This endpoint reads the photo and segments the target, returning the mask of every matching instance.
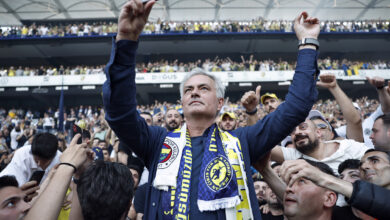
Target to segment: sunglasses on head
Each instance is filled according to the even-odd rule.
[[[318,123],[320,124],[316,124],[317,128],[322,129],[328,129],[328,126],[326,124]]]

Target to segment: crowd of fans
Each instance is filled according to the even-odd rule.
[[[59,109],[55,110],[50,108],[42,114],[42,112],[23,109],[8,109],[0,108],[0,120],[1,124],[0,149],[1,156],[0,163],[0,171],[5,168],[12,158],[13,154],[15,150],[31,143],[35,134],[46,132],[54,133],[57,137],[59,142],[59,150],[62,151],[69,145],[73,132],[72,128],[74,124],[89,132],[95,148],[98,146],[100,141],[106,141],[106,146],[111,146],[109,153],[114,156],[112,145],[114,139],[108,137],[111,132],[104,118],[104,111],[101,106],[81,106],[77,107],[71,107],[64,115],[63,132],[58,131],[59,125]],[[157,101],[149,105],[139,105],[137,108],[140,113],[149,114],[151,124],[165,127],[167,122],[165,118],[168,109],[176,109],[181,115],[182,111],[182,106],[178,104]],[[324,116],[335,129],[346,124],[346,121],[336,101],[327,99],[329,100],[319,100],[312,108],[322,112]],[[247,125],[247,115],[240,101],[234,102],[226,101],[222,111],[225,112],[233,112],[237,120],[237,127],[242,127]],[[376,110],[379,104],[376,99],[370,99],[363,97],[356,99],[354,103],[359,107],[362,117],[367,118]],[[258,107],[258,114],[261,119],[268,113],[263,104]]]
[[[75,149],[75,140],[70,141],[75,134],[75,125],[81,129],[81,139],[88,144],[87,148],[92,150],[91,160],[113,162],[119,162],[125,164],[130,172],[132,182],[131,186],[135,189],[135,200],[128,213],[130,220],[141,216],[144,209],[143,198],[145,194],[145,189],[150,185],[147,181],[147,170],[135,154],[129,155],[121,151],[121,143],[109,126],[104,117],[105,113],[101,106],[78,106],[65,109],[63,125],[59,127],[59,109],[50,108],[42,114],[38,111],[27,109],[8,109],[0,108],[0,120],[1,124],[0,139],[0,171],[7,169],[6,173],[10,172],[8,166],[12,160],[20,160],[20,155],[15,155],[16,151],[20,153],[29,146],[34,156],[34,139],[44,139],[47,143],[50,138],[45,136],[50,134],[56,141],[54,152],[58,152],[52,161],[66,165],[67,161],[56,156],[62,152],[66,155],[67,149]],[[328,129],[327,124],[331,127],[333,132],[338,132],[340,128],[350,126],[350,112],[345,112],[346,108],[344,104],[340,103],[340,96],[332,92],[332,88],[338,85],[330,86],[334,77],[329,80],[321,79],[322,87],[328,88],[335,96],[335,100],[318,100],[312,108],[320,121],[318,129]],[[179,101],[175,103],[161,102],[156,101],[148,105],[140,105],[136,108],[148,125],[165,127],[169,131],[181,126],[184,121],[182,107]],[[283,202],[277,199],[278,195],[275,185],[269,177],[266,170],[271,168],[267,168],[255,166],[257,170],[253,169],[253,176],[256,193],[263,216],[271,215],[283,219]],[[255,92],[246,92],[240,101],[232,102],[227,98],[219,116],[215,120],[222,130],[230,130],[251,125],[251,118],[254,114],[249,114],[245,100]],[[361,119],[358,123],[362,127],[362,121],[369,120],[378,116],[378,110],[382,112],[381,107],[389,108],[390,99],[384,102],[380,94],[379,100],[364,97],[353,100],[354,109],[358,110]],[[276,110],[283,101],[274,94],[265,92],[261,97],[257,94],[259,104],[257,108],[256,120],[264,118],[268,114]],[[60,217],[68,218],[70,214],[68,209],[73,200],[71,190],[66,195],[64,204],[60,212]],[[293,136],[284,140],[279,147],[294,149],[298,141]],[[343,171],[352,169],[349,162],[343,162],[343,168],[339,168],[340,179],[353,178]],[[50,177],[44,176],[41,187],[50,189],[50,182],[55,180],[54,173]],[[23,185],[20,189],[31,189],[28,180],[17,176],[16,180]],[[354,160],[355,180],[366,177],[359,175],[359,160]],[[280,172],[281,164],[275,162],[272,166],[272,170],[282,177]],[[369,79],[371,84],[376,85],[385,83],[383,79]],[[102,167],[110,165],[103,162],[97,162],[92,166]],[[386,87],[382,89],[378,88],[388,94],[386,98],[390,98],[390,90]],[[23,199],[27,202],[35,197],[31,194]],[[336,135],[336,140],[346,140],[342,136]],[[345,207],[345,201],[341,199],[341,206],[337,208]],[[358,216],[362,216],[364,212],[352,212]],[[326,132],[322,130],[322,138],[326,139]],[[347,213],[344,211],[337,211],[337,215]],[[333,174],[332,170],[323,169],[327,172]],[[42,164],[39,158],[35,163]],[[309,161],[312,166],[319,166]],[[64,178],[65,173],[57,179]],[[70,189],[75,187],[72,182]],[[369,133],[364,135],[370,136],[371,128]],[[44,193],[41,189],[38,193]],[[51,169],[50,163],[47,168]],[[98,171],[87,171],[92,173]],[[372,132],[376,132],[373,128]],[[358,141],[366,141],[362,139]]]
[[[11,76],[9,77],[18,76],[41,76],[64,75],[80,75],[100,74],[104,74],[104,65],[92,66],[79,65],[70,67],[71,66],[65,66],[61,65],[58,67],[47,66],[33,67],[24,67],[20,66],[18,67],[10,66],[9,68],[5,68],[1,67],[0,70],[0,76],[4,77],[5,76]]]
[[[63,151],[70,142],[73,132],[71,127],[75,124],[84,129],[89,131],[92,137],[98,136],[100,140],[106,140],[105,137],[109,130],[109,127],[105,121],[102,106],[79,106],[70,108],[65,112],[64,117],[63,132],[58,131],[59,125],[59,109],[50,108],[44,113],[27,109],[8,109],[0,108],[1,138],[0,145],[1,143],[0,151],[11,153],[16,149],[31,143],[33,135],[38,133],[49,132],[57,135],[60,142],[60,150]],[[151,115],[151,124],[166,127],[165,115],[168,109],[175,109],[182,115],[182,105],[176,103],[160,102],[156,101],[149,105],[139,105],[137,108],[139,112],[146,113]],[[337,128],[347,124],[336,100],[319,100],[313,107],[313,109],[321,111],[333,128]],[[240,101],[231,102],[228,98],[221,112],[233,112],[237,118],[237,127],[247,126],[247,117],[245,110]],[[378,100],[363,97],[353,101],[359,109],[363,119],[369,117],[377,108],[379,104]],[[268,113],[263,104],[258,107],[258,114],[261,119]],[[26,137],[19,141],[22,136]],[[12,157],[12,154],[7,156]]]
[[[181,33],[189,34],[200,33],[226,33],[249,32],[292,32],[292,28],[293,22],[285,20],[265,20],[260,18],[255,20],[249,21],[187,21],[183,22],[171,21],[165,21],[159,20],[155,22],[150,22],[145,26],[143,34],[158,34]],[[117,29],[117,23],[108,21],[97,21],[95,22],[54,23],[52,24],[45,24],[33,23],[29,25],[6,27],[0,27],[0,38],[17,38],[40,37],[92,36],[104,36],[114,34]],[[388,20],[369,20],[365,21],[326,21],[321,24],[321,30],[324,32],[389,32],[390,28]]]
[[[181,62],[177,60],[171,62],[163,60],[145,63],[137,63],[136,71],[140,73],[176,72],[188,72],[196,67],[200,67],[210,72],[229,71],[275,71],[294,70],[296,63],[279,60],[278,61],[270,60],[256,60],[252,54],[247,60],[242,56],[240,61],[233,61],[228,57],[224,59],[217,57],[213,59],[198,60],[193,62]],[[42,66],[38,68],[30,67],[16,67],[12,66],[8,68],[0,67],[0,76],[39,76],[43,75],[47,76],[56,75],[77,75],[104,74],[104,65],[90,66],[79,65],[70,67],[62,65],[58,67]],[[360,61],[340,60],[335,60],[328,58],[318,60],[319,69],[324,70],[345,70],[349,69],[357,71],[363,69],[372,69],[376,70],[383,69],[390,69],[390,62],[384,61],[372,61],[364,62]]]
[[[0,158],[0,219],[14,220],[57,219],[113,220],[138,219],[200,219],[318,219],[322,220],[341,219],[388,219],[390,207],[390,82],[381,77],[366,77],[377,94],[377,99],[360,98],[352,101],[338,84],[334,73],[318,73],[315,46],[319,31],[318,20],[303,12],[296,18],[294,28],[298,38],[314,37],[311,44],[301,44],[294,77],[284,101],[275,94],[262,91],[260,85],[253,91],[246,91],[237,103],[224,99],[225,87],[219,78],[199,68],[190,71],[180,86],[180,99],[177,103],[155,102],[148,105],[136,105],[135,67],[130,64],[136,54],[136,41],[155,1],[142,4],[140,0],[126,3],[121,13],[117,47],[108,65],[107,80],[102,92],[104,107],[81,106],[55,110],[51,108],[41,115],[33,110],[0,108]],[[327,89],[335,100],[317,100],[318,87]],[[134,41],[119,41],[127,38]]]

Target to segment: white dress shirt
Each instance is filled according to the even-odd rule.
[[[0,176],[11,175],[15,176],[20,186],[28,182],[34,171],[42,170],[36,163],[33,158],[31,150],[31,145],[26,145],[16,150],[14,155],[10,163],[0,174]],[[41,182],[43,182],[47,176],[52,167],[53,167],[60,162],[59,160],[61,153],[58,149],[55,156],[47,168]]]

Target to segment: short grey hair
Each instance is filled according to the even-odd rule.
[[[198,75],[202,75],[206,76],[210,78],[214,81],[214,83],[216,90],[216,94],[217,98],[224,98],[225,92],[225,86],[222,82],[219,77],[216,76],[205,71],[204,69],[200,68],[194,68],[191,72],[187,73],[180,84],[180,93],[181,99],[183,98],[183,94],[184,84],[193,76]]]

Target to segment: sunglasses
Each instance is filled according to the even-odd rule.
[[[327,125],[322,123],[318,123],[320,124],[316,124],[317,128],[322,129],[329,129]]]

